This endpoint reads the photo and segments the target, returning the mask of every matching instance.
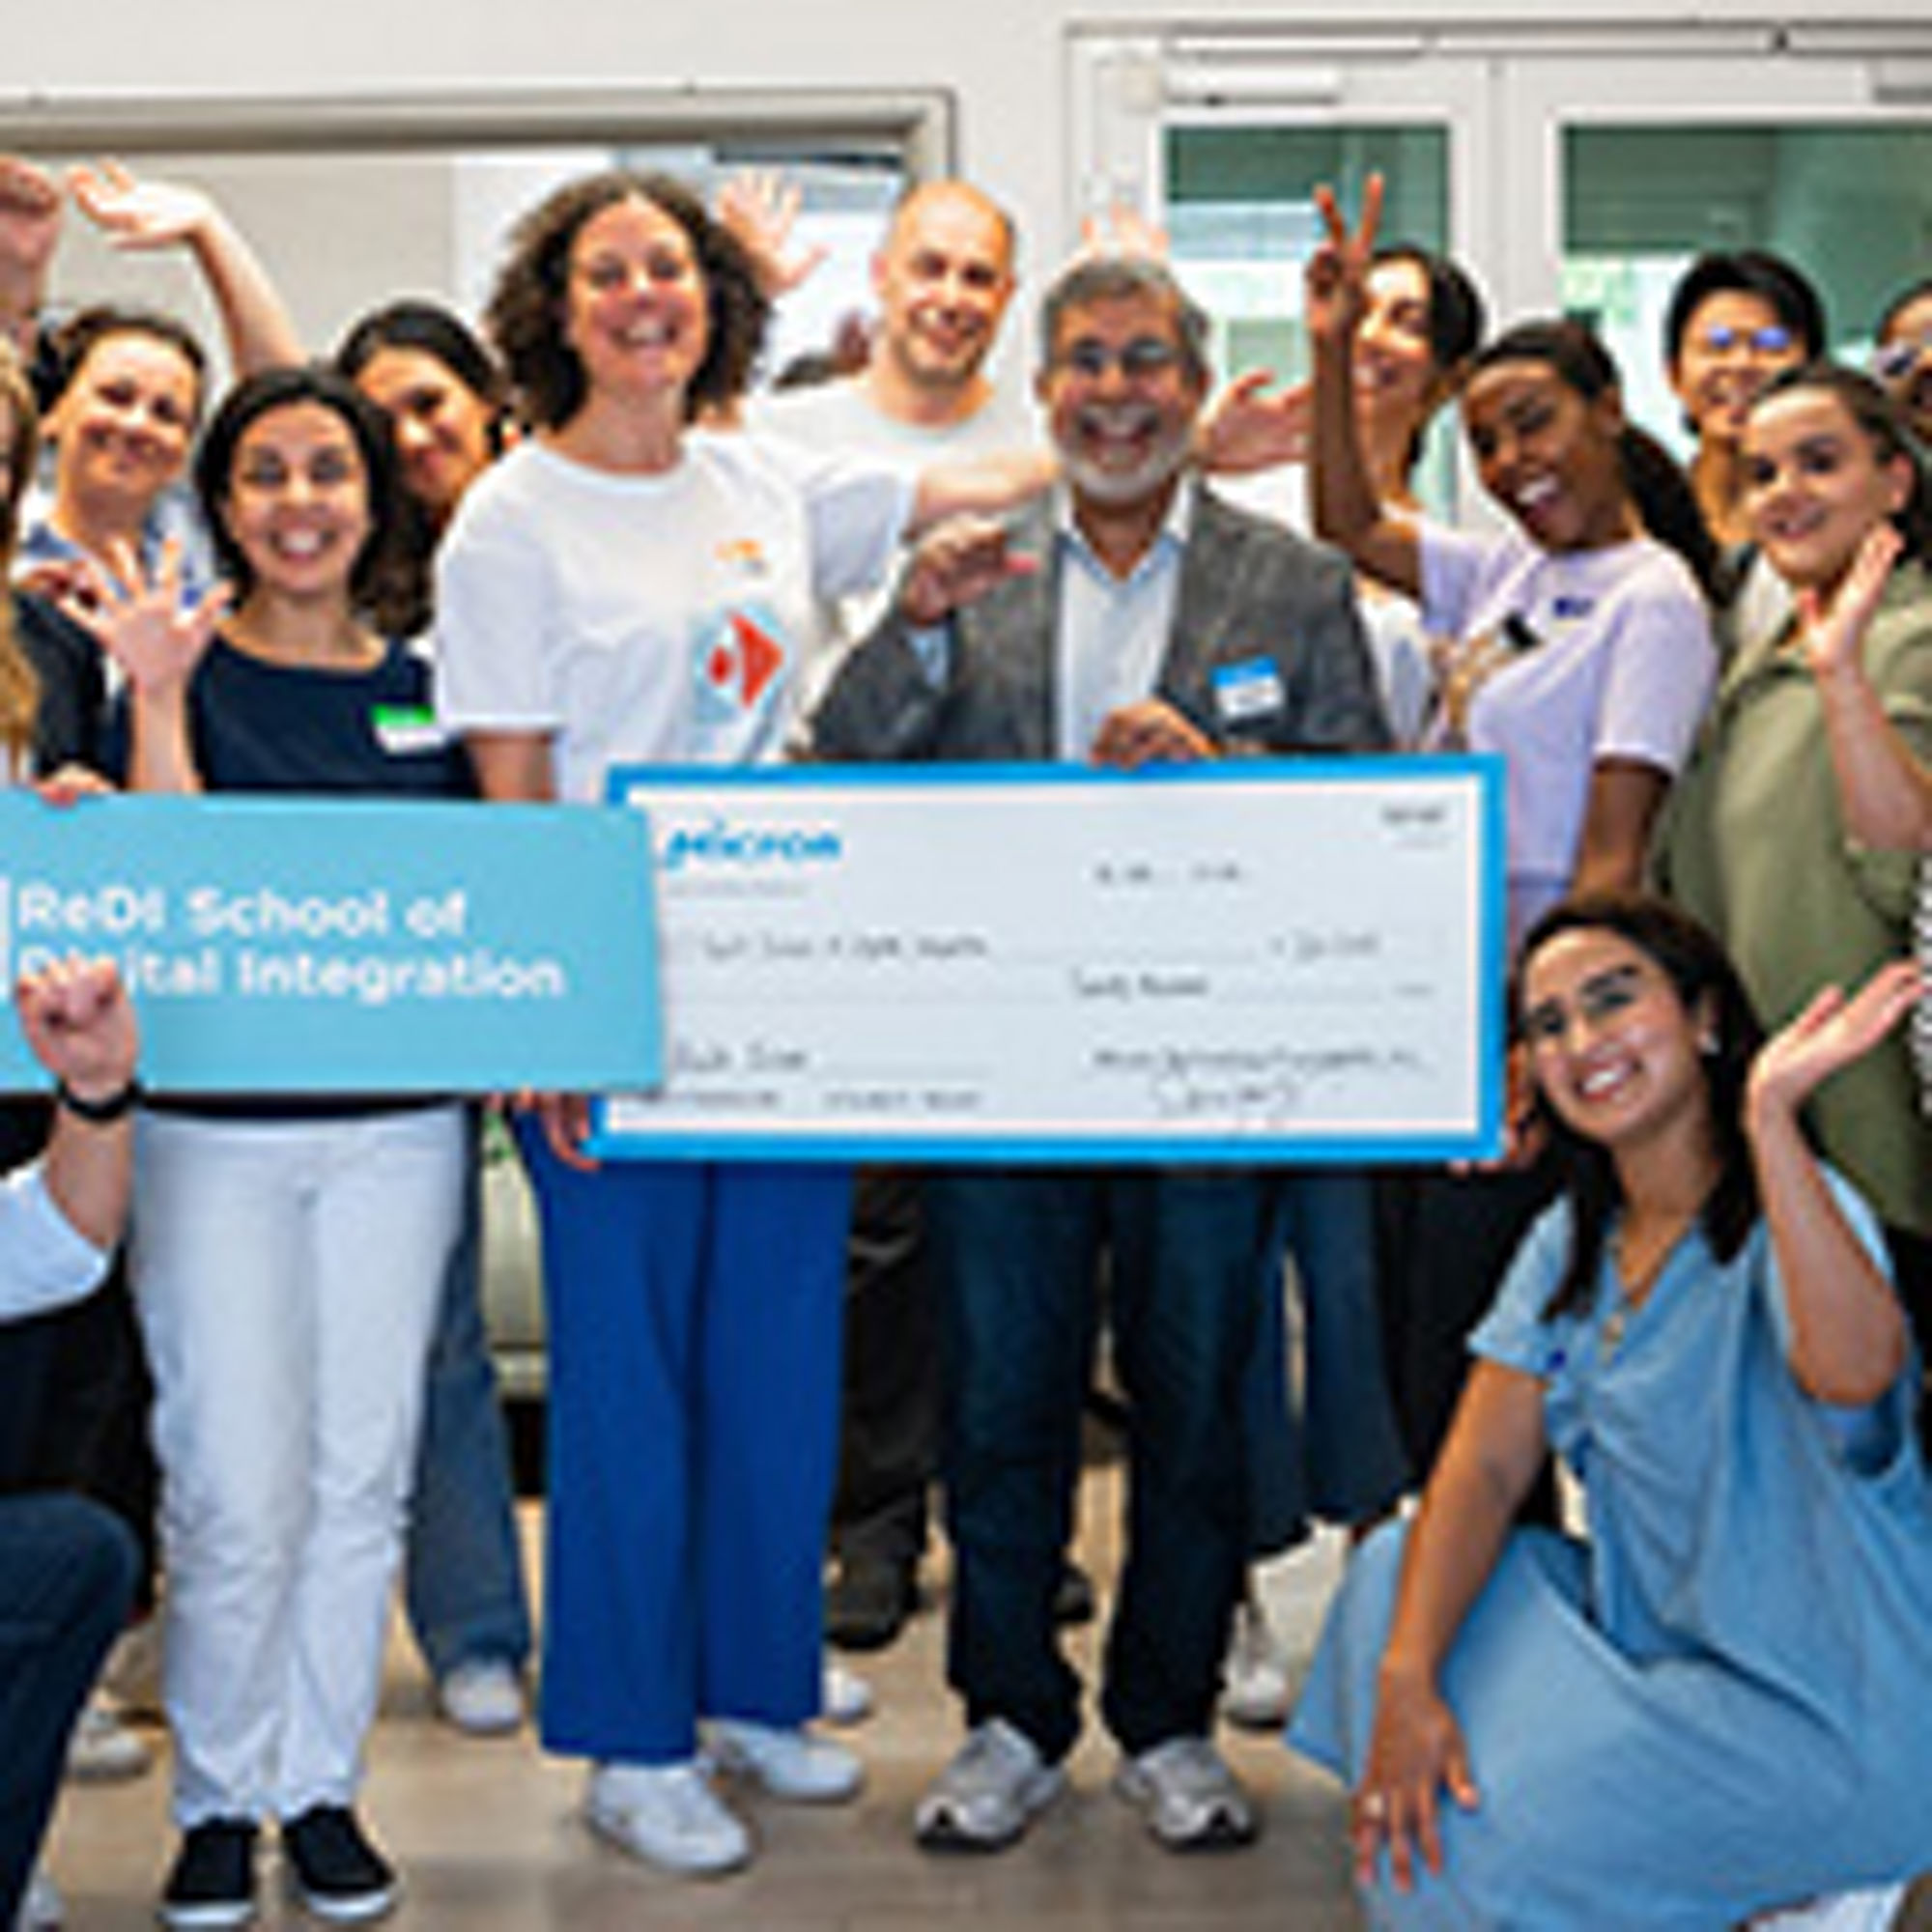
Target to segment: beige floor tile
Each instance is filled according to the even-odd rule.
[[[1107,1788],[1114,1763],[1092,1730],[1071,1762],[1073,1789],[1019,1847],[996,1858],[930,1857],[910,1844],[909,1820],[919,1794],[957,1743],[957,1719],[942,1688],[943,1613],[935,1602],[888,1654],[851,1661],[874,1682],[879,1715],[845,1734],[868,1762],[868,1788],[855,1806],[811,1810],[746,1800],[762,1853],[747,1873],[702,1883],[653,1873],[589,1835],[576,1814],[582,1770],[543,1755],[528,1732],[508,1740],[465,1740],[435,1719],[407,1641],[392,1642],[384,1714],[372,1741],[366,1815],[403,1872],[407,1896],[391,1923],[401,1932],[1347,1932],[1362,1924],[1347,1882],[1341,1801],[1329,1780],[1291,1757],[1274,1738],[1223,1731],[1226,1752],[1259,1799],[1266,1829],[1259,1845],[1240,1853],[1177,1859],[1155,1847]],[[164,1772],[120,1787],[69,1788],[51,1852],[74,1932],[147,1932],[169,1846]],[[1305,1662],[1340,1556],[1327,1539],[1267,1570],[1264,1592],[1293,1653]],[[1112,1572],[1118,1501],[1113,1473],[1103,1467],[1088,1477],[1081,1551],[1103,1581]],[[271,1871],[266,1932],[306,1922],[276,1896]],[[1932,1899],[1918,1898],[1899,1932],[1932,1932]],[[1096,1633],[1075,1632],[1070,1647],[1091,1679]]]
[[[1340,1852],[1341,1805],[1319,1776],[1294,1765],[1275,1739],[1231,1733],[1226,1747],[1262,1803],[1267,1831],[1252,1851],[1180,1860],[1156,1848],[1108,1789],[1113,1754],[1092,1734],[1075,1755],[1071,1794],[1020,1847],[997,1858],[935,1858],[913,1847],[908,1827],[915,1801],[957,1742],[957,1719],[942,1686],[944,1560],[928,1606],[889,1653],[849,1661],[874,1683],[878,1715],[844,1734],[867,1760],[868,1788],[854,1806],[812,1810],[746,1798],[761,1855],[747,1873],[699,1883],[657,1875],[590,1836],[576,1814],[582,1769],[545,1756],[527,1732],[511,1739],[465,1740],[436,1719],[406,1639],[393,1641],[383,1716],[373,1738],[365,1815],[405,1878],[397,1932],[703,1932],[729,1926],[767,1932],[1256,1932],[1356,1926]],[[164,1768],[123,1787],[69,1787],[57,1823],[51,1855],[74,1932],[128,1932],[153,1925],[154,1897],[171,1849]],[[1324,1550],[1270,1572],[1269,1597],[1305,1647],[1335,1560]],[[1089,1477],[1082,1554],[1104,1582],[1116,1556],[1118,1501],[1112,1470]],[[302,1925],[302,1915],[283,1902],[270,1868],[265,1928]],[[1071,1634],[1070,1649],[1090,1675],[1098,1637],[1093,1629]],[[539,1524],[533,1510],[526,1526],[534,1548]]]

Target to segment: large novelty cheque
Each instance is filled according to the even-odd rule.
[[[1158,1161],[1426,1159],[1491,1154],[1499,1145],[1502,931],[1498,773],[1489,759],[1379,759],[1234,762],[1129,776],[1034,766],[721,774],[649,770],[614,773],[611,797],[645,810],[652,827],[666,1027],[664,1087],[604,1103],[594,1145],[607,1155]]]
[[[64,808],[15,792],[0,796],[0,971],[6,979],[73,953],[114,958],[136,1002],[143,1034],[142,1077],[157,1093],[484,1093],[526,1087],[573,1089],[653,1084],[661,1071],[646,826],[633,815],[591,808],[274,798],[87,798]],[[44,1085],[14,1024],[0,1022],[0,1090]]]

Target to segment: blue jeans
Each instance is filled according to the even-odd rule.
[[[1370,1179],[1362,1170],[1313,1168],[1284,1172],[1274,1181],[1275,1208],[1264,1260],[1263,1330],[1246,1389],[1253,1509],[1251,1552],[1260,1557],[1293,1547],[1309,1534],[1309,1519],[1346,1524],[1369,1520],[1398,1501],[1409,1480],[1384,1363]],[[1302,1368],[1298,1393],[1289,1387],[1282,1264],[1292,1254],[1302,1317]]]
[[[1210,1728],[1230,1619],[1242,1586],[1249,1520],[1241,1393],[1258,1332],[1267,1190],[1254,1175],[1212,1172],[959,1172],[934,1178],[928,1196],[929,1226],[942,1297],[947,1413],[942,1461],[955,1568],[948,1672],[974,1726],[996,1716],[1022,1730],[1050,1762],[1065,1756],[1079,1731],[1079,1682],[1059,1648],[1051,1606],[1076,1507],[1081,1424],[1103,1283],[1129,1416],[1127,1551],[1107,1643],[1101,1713],[1127,1753]]]
[[[531,1617],[515,1518],[507,1437],[481,1304],[482,1230],[480,1116],[474,1107],[466,1110],[469,1158],[459,1236],[446,1272],[427,1366],[423,1414],[405,1550],[404,1598],[411,1628],[430,1672],[439,1681],[464,1662],[497,1661],[522,1670],[532,1647]]]
[[[117,1518],[76,1495],[21,1495],[0,1500],[0,1927],[13,1927],[59,1785],[70,1733],[90,1687],[131,1605],[139,1564],[133,1539]]]
[[[541,1725],[549,1748],[607,1760],[663,1764],[693,1756],[698,1718],[723,1717],[797,1726],[818,1712],[821,1681],[822,1567],[837,1456],[840,1323],[851,1178],[845,1168],[756,1163],[611,1161],[589,1174],[563,1165],[526,1118],[516,1128],[542,1216],[551,1362],[549,1552]]]

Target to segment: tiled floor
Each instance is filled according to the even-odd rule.
[[[589,1836],[577,1815],[581,1770],[544,1757],[527,1732],[510,1740],[467,1741],[434,1719],[407,1643],[395,1641],[383,1719],[374,1737],[366,1816],[402,1869],[407,1894],[392,1923],[402,1932],[714,1932],[723,1926],[768,1932],[1337,1932],[1363,1924],[1347,1884],[1339,1794],[1270,1737],[1224,1733],[1226,1751],[1262,1804],[1264,1836],[1247,1852],[1177,1859],[1149,1843],[1134,1816],[1107,1791],[1112,1753],[1092,1734],[1073,1761],[1074,1791],[1016,1848],[995,1859],[935,1858],[912,1847],[908,1821],[917,1797],[956,1742],[956,1719],[942,1688],[942,1617],[928,1610],[892,1651],[865,1662],[881,1708],[870,1721],[847,1734],[867,1760],[869,1787],[855,1806],[815,1811],[747,1801],[762,1850],[750,1871],[720,1881],[687,1881],[658,1875]],[[74,1932],[128,1932],[153,1925],[154,1892],[169,1850],[162,1771],[128,1785],[69,1788],[51,1855]],[[1332,1542],[1273,1566],[1264,1592],[1292,1651],[1305,1659],[1340,1557]],[[1111,1577],[1116,1550],[1114,1473],[1100,1467],[1088,1477],[1082,1554],[1100,1580]],[[1897,1932],[1932,1932],[1932,1899],[1924,1886]],[[264,1926],[300,1926],[302,1916],[272,1897]],[[1077,1632],[1072,1646],[1090,1674],[1096,1635]]]
[[[1357,1927],[1341,1855],[1341,1803],[1323,1778],[1293,1761],[1274,1738],[1230,1733],[1226,1748],[1263,1804],[1264,1836],[1247,1852],[1179,1859],[1156,1848],[1107,1788],[1113,1756],[1099,1737],[1089,1738],[1073,1764],[1074,1790],[1018,1848],[997,1858],[933,1858],[911,1845],[908,1820],[917,1798],[957,1741],[956,1719],[942,1687],[942,1616],[923,1612],[894,1650],[863,1662],[880,1701],[877,1716],[845,1735],[867,1760],[869,1787],[855,1806],[814,1811],[747,1800],[762,1849],[749,1872],[715,1882],[661,1877],[589,1836],[576,1814],[582,1772],[542,1755],[527,1732],[512,1740],[467,1741],[435,1719],[406,1642],[394,1643],[384,1715],[373,1741],[366,1816],[405,1877],[399,1932],[577,1932],[736,1927],[765,1932],[899,1932],[924,1926],[969,1932],[1278,1932]],[[152,1925],[154,1893],[169,1849],[162,1770],[129,1785],[68,1788],[51,1851],[74,1932],[128,1932]],[[1267,1588],[1294,1645],[1306,1652],[1337,1555],[1317,1548],[1270,1572]],[[1102,1468],[1090,1476],[1083,1552],[1099,1578],[1111,1576],[1114,1552],[1112,1473]],[[263,1915],[265,1926],[299,1925],[302,1915],[276,1902]],[[1092,1630],[1074,1634],[1073,1650],[1090,1668],[1097,1639]]]

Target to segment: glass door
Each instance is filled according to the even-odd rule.
[[[1738,58],[1627,55],[1613,62],[1525,61],[1512,77],[1519,140],[1535,148],[1520,160],[1554,186],[1544,213],[1542,252],[1520,245],[1511,266],[1525,293],[1592,321],[1618,357],[1632,412],[1686,455],[1689,447],[1663,375],[1662,321],[1671,287],[1700,252],[1753,247],[1775,250],[1804,270],[1826,298],[1833,353],[1859,362],[1869,353],[1873,324],[1889,296],[1932,268],[1932,98],[1899,85],[1886,60],[1875,55],[1778,47],[1749,53],[1749,84],[1740,85]]]
[[[1667,437],[1678,437],[1677,412],[1662,373],[1661,306],[1684,264],[1704,248],[1756,245],[1790,254],[1827,292],[1838,352],[1860,356],[1886,294],[1932,265],[1932,27],[1905,21],[1855,29],[1793,24],[1605,30],[1435,28],[1424,33],[1074,35],[1072,58],[1073,217],[1121,202],[1168,224],[1182,273],[1214,313],[1223,370],[1267,366],[1290,378],[1304,368],[1297,275],[1314,233],[1313,185],[1335,181],[1352,207],[1372,167],[1390,178],[1387,235],[1448,245],[1483,286],[1493,323],[1568,308],[1599,326],[1623,365],[1634,415]],[[1451,471],[1441,450],[1433,456],[1435,495]]]
[[[1085,68],[1085,166],[1077,214],[1095,218],[1121,204],[1165,227],[1178,271],[1213,318],[1216,371],[1227,377],[1264,367],[1290,383],[1308,371],[1300,315],[1300,274],[1321,229],[1312,191],[1329,183],[1353,210],[1372,172],[1388,183],[1383,234],[1429,246],[1464,248],[1485,221],[1465,190],[1479,176],[1489,78],[1480,62],[1443,57],[1412,36],[1361,36],[1295,41],[1179,34],[1143,42],[1095,43]],[[1427,455],[1420,483],[1427,497],[1447,506],[1454,491],[1453,438],[1444,434]],[[1293,517],[1299,511],[1298,478],[1277,476],[1239,493]]]

